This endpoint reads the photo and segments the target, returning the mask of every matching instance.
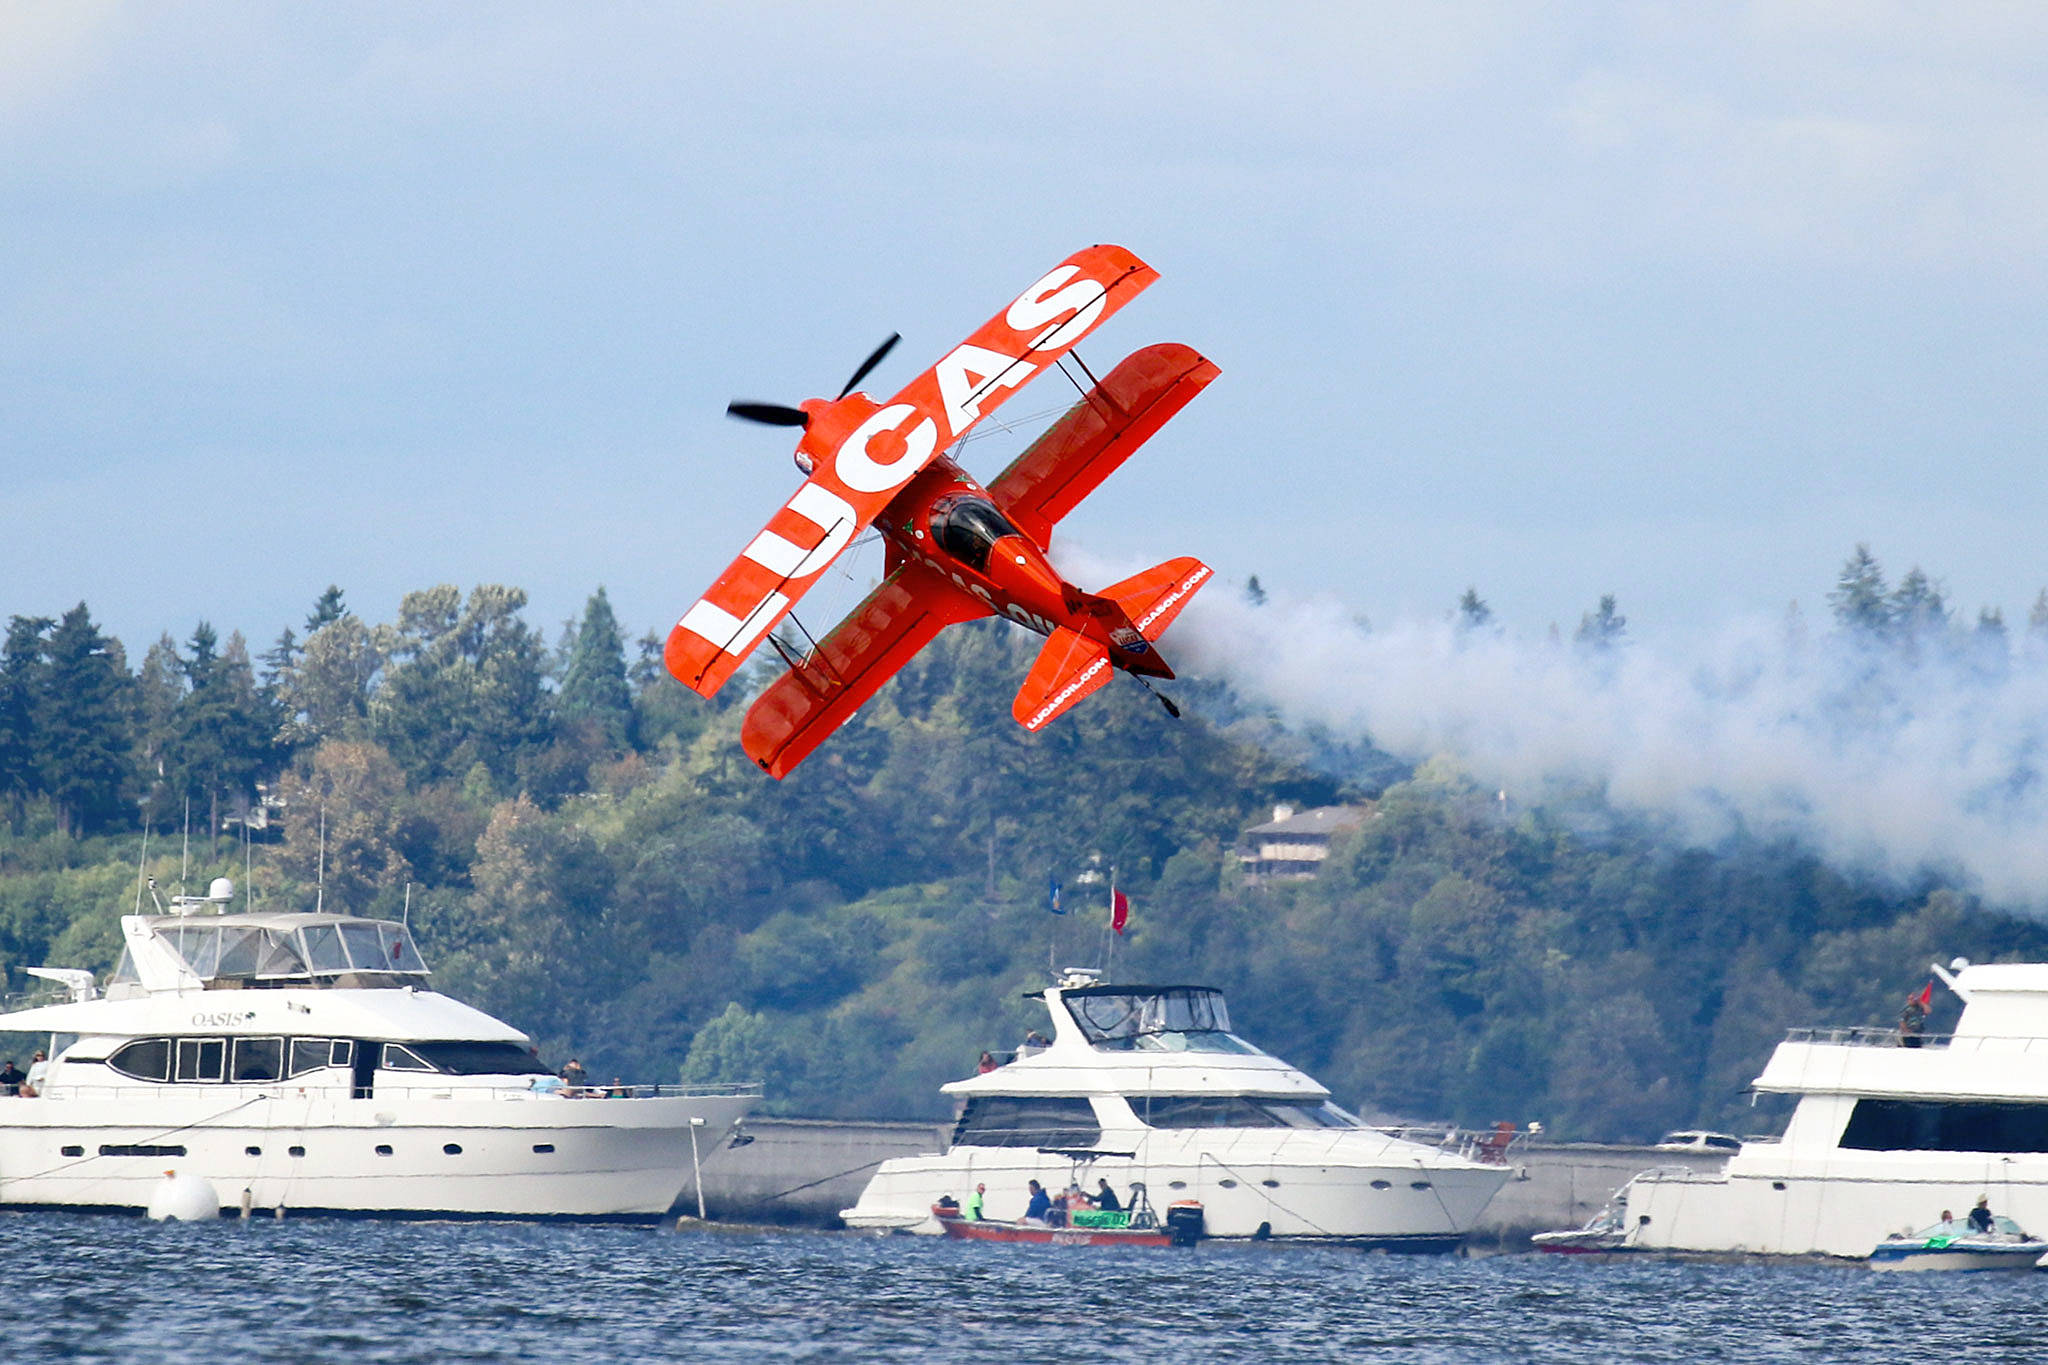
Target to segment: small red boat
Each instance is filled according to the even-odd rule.
[[[1088,1245],[1114,1245],[1164,1247],[1189,1240],[1162,1226],[1131,1227],[1114,1215],[1078,1213],[1074,1226],[1056,1226],[1030,1221],[1015,1222],[964,1218],[958,1206],[935,1205],[932,1210],[948,1238],[1069,1246]]]

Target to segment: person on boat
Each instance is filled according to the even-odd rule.
[[[984,1219],[985,1183],[977,1183],[966,1205],[966,1217],[971,1220],[980,1221]]]
[[[1957,1236],[1960,1230],[1950,1209],[1942,1209],[1941,1217],[1934,1230],[1934,1235],[1949,1237]]]
[[[1968,1222],[1973,1233],[1980,1235],[1989,1235],[1994,1229],[1993,1216],[1988,1206],[1988,1195],[1981,1195],[1968,1217]]]
[[[578,1059],[572,1058],[563,1068],[559,1075],[564,1084],[573,1090],[580,1089],[587,1083],[587,1072]]]
[[[1024,1217],[1026,1221],[1035,1221],[1041,1223],[1049,1223],[1052,1205],[1050,1198],[1037,1180],[1033,1179],[1028,1182],[1029,1199]]]
[[[0,1070],[0,1096],[17,1096],[21,1085],[28,1078],[16,1065],[13,1059],[7,1058]]]
[[[46,1052],[39,1050],[35,1052],[27,1072],[25,1085],[34,1091],[39,1092],[43,1086],[49,1066]]]
[[[980,1055],[977,1074],[987,1074],[997,1069],[998,1065],[991,1052],[985,1050]]]
[[[1911,1048],[1920,1048],[1930,1001],[1929,993],[1922,991],[1909,996],[1900,1014],[1898,1028],[1901,1046]]]
[[[1098,1191],[1091,1201],[1096,1209],[1108,1212],[1121,1211],[1122,1205],[1117,1195],[1105,1178],[1098,1178]]]
[[[1049,1047],[1049,1040],[1035,1030],[1028,1031],[1019,1052],[1028,1053],[1039,1051]]]

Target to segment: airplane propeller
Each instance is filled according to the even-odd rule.
[[[878,346],[863,362],[856,370],[839,393],[838,398],[843,399],[887,356],[900,340],[900,334],[892,332],[891,336]]]
[[[784,405],[736,401],[728,404],[727,414],[733,418],[779,427],[808,427],[809,415],[800,409]],[[837,397],[843,400],[887,356],[900,340],[900,334],[894,332],[858,366]]]

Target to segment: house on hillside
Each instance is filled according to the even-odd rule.
[[[1329,852],[1331,841],[1338,833],[1361,826],[1372,814],[1370,806],[1329,806],[1297,812],[1291,805],[1276,805],[1271,820],[1243,831],[1237,852],[1249,880],[1314,878]]]

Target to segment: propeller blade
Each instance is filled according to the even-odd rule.
[[[799,409],[780,405],[743,402],[730,402],[727,410],[730,417],[772,426],[789,427],[807,427],[809,415]]]
[[[843,399],[884,359],[900,340],[900,334],[892,333],[890,337],[877,347],[857,369],[837,396]]]

